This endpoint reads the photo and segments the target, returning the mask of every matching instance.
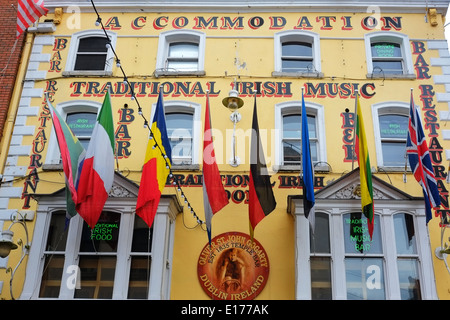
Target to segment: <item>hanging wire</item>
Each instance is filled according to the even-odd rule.
[[[101,27],[104,33],[107,40],[107,48],[111,50],[114,55],[117,67],[121,70],[123,78],[123,82],[127,84],[131,95],[131,99],[134,100],[138,107],[138,113],[142,118],[144,122],[143,126],[149,130],[149,139],[153,140],[154,144],[153,149],[158,148],[165,162],[166,166],[169,170],[169,176],[172,180],[173,176],[173,173],[166,154],[163,151],[161,147],[156,140],[153,139],[153,133],[150,126],[148,121],[142,112],[142,108],[130,82],[129,81],[121,62],[114,48],[111,44],[110,38],[104,26],[101,18],[93,1],[94,0],[90,0],[92,6],[97,16],[96,20],[95,25]],[[184,199],[184,202],[199,225],[205,224],[205,222],[198,217],[195,211],[192,207],[190,203],[182,189],[179,180],[173,180],[172,184],[176,189],[177,193],[180,193],[181,198]],[[162,86],[160,86],[159,90],[162,90]]]

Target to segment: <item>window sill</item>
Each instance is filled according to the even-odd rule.
[[[393,74],[383,75],[382,73],[378,73],[376,74],[366,74],[366,78],[369,79],[377,79],[402,80],[414,80],[416,79],[416,75],[414,74]]]
[[[206,75],[205,71],[156,71],[155,70],[154,75],[156,78],[161,77],[180,77],[189,76],[202,77]]]
[[[379,166],[377,169],[378,172],[386,172],[391,173],[389,172],[398,173],[403,173],[405,170],[404,166]],[[412,173],[408,165],[408,167],[406,171],[408,173]]]
[[[200,168],[199,164],[195,164],[181,165],[175,165],[175,164],[171,166],[171,169],[174,171],[199,171],[200,169]]]
[[[274,167],[273,165],[273,170],[276,172],[300,172],[302,169],[300,165],[275,165]],[[328,165],[318,164],[314,166],[314,171],[317,172],[329,172],[331,171],[329,166]]]
[[[323,78],[324,76],[325,75],[321,72],[281,72],[275,71],[271,73],[273,77],[280,77],[307,78]]]
[[[69,77],[86,76],[94,76],[107,77],[111,77],[113,73],[112,71],[63,71],[62,75],[65,77]]]

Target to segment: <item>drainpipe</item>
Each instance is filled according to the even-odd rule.
[[[0,182],[3,177],[3,174],[9,149],[9,147],[14,127],[16,117],[18,110],[23,87],[23,83],[28,65],[29,60],[34,37],[34,34],[28,33],[26,35],[26,40],[23,49],[20,63],[17,74],[18,76],[15,83],[9,106],[8,115],[5,123],[4,130],[4,135],[0,144]]]

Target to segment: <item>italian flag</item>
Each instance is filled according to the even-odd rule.
[[[81,172],[78,187],[78,195],[76,209],[91,228],[94,228],[99,218],[113,183],[114,175],[114,146],[115,146],[113,121],[110,95],[107,91],[102,107],[97,117],[97,121],[94,128]]]
[[[368,227],[370,236],[372,240],[374,222],[374,209],[373,196],[372,181],[371,168],[367,145],[364,124],[360,105],[358,95],[356,96],[356,110],[355,151],[357,158],[360,171],[361,204],[363,213],[368,220]]]

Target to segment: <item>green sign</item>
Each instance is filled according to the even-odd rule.
[[[116,235],[116,231],[119,229],[118,224],[114,223],[97,223],[93,230],[92,229],[91,238],[93,240],[98,240],[109,241],[115,239]]]

